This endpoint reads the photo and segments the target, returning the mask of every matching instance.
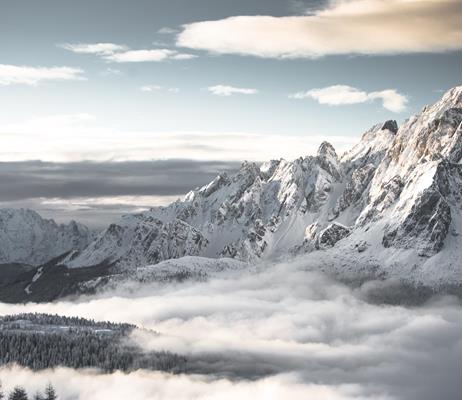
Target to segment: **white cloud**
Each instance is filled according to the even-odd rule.
[[[127,49],[127,47],[123,45],[119,45],[112,43],[81,43],[75,44],[65,43],[58,46],[75,53],[86,54],[109,55],[119,51],[123,51]]]
[[[236,94],[252,95],[258,93],[258,89],[248,88],[243,88],[235,87],[227,85],[218,85],[214,86],[208,87],[209,92],[210,92],[215,95],[219,96],[223,96],[227,97]]]
[[[163,27],[156,32],[159,34],[173,34],[178,33],[178,30],[168,27]]]
[[[78,80],[83,80],[82,74],[84,70],[64,66],[60,67],[37,67],[0,64],[0,84],[5,86],[13,84],[17,84],[36,85],[44,81],[55,81]]]
[[[368,92],[346,85],[334,85],[329,87],[314,89],[304,92],[299,92],[291,95],[288,97],[295,99],[303,99],[310,98],[316,100],[321,104],[334,105],[349,105],[369,102],[377,99],[382,101],[383,107],[393,112],[401,112],[405,110],[408,101],[407,97],[399,93],[394,89],[389,89],[380,91]]]
[[[118,63],[145,62],[159,62],[171,59],[172,60],[185,60],[195,58],[196,56],[191,54],[181,53],[176,52],[178,51],[167,49],[144,49],[142,50],[128,50],[128,51],[111,54],[104,57],[106,60]]]
[[[163,87],[158,85],[145,85],[140,87],[140,90],[144,92],[152,92],[159,91],[163,89]]]
[[[197,57],[196,55],[185,53],[181,53],[175,50],[165,48],[132,50],[128,46],[111,43],[83,43],[73,44],[67,43],[58,45],[58,46],[75,53],[84,54],[94,54],[108,61],[119,63],[142,62],[161,62],[169,59],[174,60],[189,60]]]
[[[239,16],[213,21],[198,22],[186,25],[176,41],[178,46],[226,54],[239,54],[277,58],[313,58],[326,55],[345,54],[386,54],[428,52],[437,52],[462,49],[462,1],[454,0],[338,0],[330,2],[328,7],[311,15],[284,17],[260,16]]]
[[[123,74],[121,73],[123,72],[118,69],[110,68],[106,68],[105,70],[100,73],[104,76],[108,76],[115,75],[117,76]]]
[[[157,85],[145,85],[140,87],[140,90],[144,92],[149,92],[166,91],[170,93],[175,93],[175,94],[180,92],[180,89],[178,88],[164,88],[163,86]]]
[[[315,153],[322,142],[326,139],[333,144],[339,154],[348,149],[359,140],[355,137],[339,136],[303,135],[282,135],[219,131],[221,132],[167,131],[168,132],[119,130],[100,125],[93,115],[86,114],[73,114],[69,115],[59,115],[37,118],[22,122],[0,126],[0,135],[4,138],[0,153],[0,159],[4,161],[14,161],[36,159],[47,161],[74,161],[87,160],[104,161],[111,160],[118,161],[180,158],[197,160],[262,161],[281,158],[292,159]],[[29,146],[23,146],[26,141]]]

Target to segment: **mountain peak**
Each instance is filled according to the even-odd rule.
[[[321,158],[325,158],[327,157],[336,159],[338,158],[336,152],[335,147],[334,149],[333,145],[326,141],[323,141],[320,146],[317,153],[317,156]]]
[[[388,120],[383,124],[381,129],[384,130],[388,130],[396,134],[398,130],[398,125],[396,121],[397,120]]]

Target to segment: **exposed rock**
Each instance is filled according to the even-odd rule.
[[[346,237],[351,233],[351,229],[341,224],[337,223],[332,223],[320,232],[316,240],[316,249],[326,249],[332,247],[340,240]]]
[[[361,200],[364,194],[367,194],[366,190],[370,183],[372,179],[373,175],[375,171],[375,166],[372,164],[367,164],[362,167],[358,169],[354,170],[349,181],[346,186],[345,189],[340,197],[337,201],[333,211],[333,214],[337,217],[340,213],[346,209],[351,205],[353,205]]]
[[[446,201],[436,189],[432,187],[424,191],[422,195],[419,197],[400,227],[385,232],[383,239],[383,246],[388,247],[392,246],[403,248],[416,248],[422,256],[431,256],[441,250],[444,244],[444,241],[449,231],[449,227],[451,222],[451,211],[449,206]]]
[[[388,130],[396,134],[398,130],[398,125],[396,121],[394,120],[388,120],[383,124],[381,129],[384,130]]]
[[[320,167],[326,171],[333,177],[338,180],[340,179],[341,175],[338,157],[334,148],[331,144],[327,142],[323,142],[320,146],[318,150],[317,156]]]

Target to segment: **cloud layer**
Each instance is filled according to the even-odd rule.
[[[80,393],[81,399],[94,398],[122,399],[131,393],[131,398],[139,400],[185,398],[212,399],[241,398],[287,398],[340,399],[433,400],[437,398],[456,400],[460,399],[460,369],[462,365],[462,307],[457,300],[450,298],[436,299],[421,307],[410,307],[371,304],[363,300],[370,284],[352,289],[315,271],[307,270],[307,263],[302,259],[296,262],[265,265],[255,271],[231,273],[205,282],[161,283],[133,287],[73,301],[38,305],[0,305],[0,314],[33,311],[73,315],[100,320],[128,321],[158,331],[159,335],[138,332],[131,338],[144,349],[169,350],[187,355],[197,376],[172,376],[140,371],[132,374],[100,375],[96,373],[64,370],[48,371],[36,376],[21,370],[0,370],[0,376],[6,385],[21,383],[33,388],[45,378],[53,380],[65,400]]]
[[[256,16],[237,16],[215,21],[198,22],[186,25],[176,41],[178,46],[224,54],[239,54],[273,58],[314,58],[327,55],[352,54],[386,54],[428,52],[438,52],[462,49],[462,3],[458,0],[339,0],[331,2],[327,9],[317,11],[311,15],[288,17]]]
[[[60,222],[75,219],[94,227],[101,228],[119,218],[122,214],[144,210],[154,206],[169,204],[195,188],[207,184],[221,172],[234,173],[240,165],[234,162],[177,160],[159,160],[157,161],[131,162],[86,162],[56,163],[35,161],[13,162],[0,162],[0,185],[3,189],[0,207],[22,207],[37,210],[43,217],[55,219]]]
[[[37,85],[40,83],[47,81],[59,81],[80,80],[84,79],[82,75],[84,70],[64,66],[58,67],[38,67],[14,65],[0,64],[0,86],[6,86],[14,84]]]
[[[303,99],[310,98],[316,100],[321,104],[334,105],[347,105],[364,103],[376,100],[381,100],[384,108],[385,108],[393,112],[401,112],[405,110],[408,101],[407,97],[399,93],[394,89],[388,89],[380,91],[368,92],[346,85],[335,85],[323,88],[314,89],[304,92],[299,92],[291,95],[288,97],[295,99]]]
[[[356,137],[312,135],[308,136],[259,134],[240,132],[177,132],[119,131],[101,126],[93,115],[86,114],[65,114],[36,118],[20,123],[0,126],[0,133],[5,139],[3,146],[0,150],[0,160],[8,161],[36,160],[39,153],[41,160],[63,162],[88,160],[99,161],[134,161],[160,159],[178,159],[244,161],[264,161],[281,158],[292,159],[315,153],[322,142],[326,139],[333,144],[340,155],[358,141]],[[26,140],[29,146],[23,146]]]

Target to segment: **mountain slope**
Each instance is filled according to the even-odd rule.
[[[41,218],[39,214],[31,210],[23,209],[0,209],[0,263],[19,263],[33,265],[40,265],[59,255],[61,255],[72,250],[80,250],[86,247],[92,239],[92,233],[83,225],[73,221],[66,225],[62,224],[58,225],[54,221]]]

